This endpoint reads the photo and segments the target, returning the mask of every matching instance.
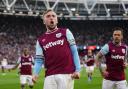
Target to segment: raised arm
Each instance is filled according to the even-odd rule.
[[[11,70],[15,70],[19,65],[21,62],[21,57],[19,57],[16,63],[11,69]]]

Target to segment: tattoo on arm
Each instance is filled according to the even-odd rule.
[[[101,63],[103,55],[99,52],[96,56],[96,62],[99,69],[102,74],[102,68]]]

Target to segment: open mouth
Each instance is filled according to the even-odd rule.
[[[51,21],[50,24],[54,24],[54,21]]]

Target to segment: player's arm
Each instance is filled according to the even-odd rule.
[[[74,78],[76,77],[77,78],[78,77],[79,79],[80,75],[79,73],[81,68],[80,61],[78,53],[77,48],[74,37],[73,36],[73,35],[69,30],[68,28],[66,31],[66,36],[68,41],[70,45],[70,49],[72,53],[73,59],[75,66],[75,73],[73,74]]]
[[[86,58],[86,55],[83,55],[85,56],[81,59],[82,61],[83,68],[85,66],[86,60],[85,62]]]
[[[103,56],[107,54],[109,52],[109,48],[107,43],[106,45],[102,47],[102,48],[97,54],[95,58],[95,60],[96,64],[100,71],[103,76],[107,76],[107,72],[103,69],[101,65],[101,61],[103,60]]]
[[[36,47],[36,55],[34,64],[33,75],[33,80],[35,83],[41,70],[42,69],[43,61],[44,57],[43,59],[43,51],[38,41],[37,40]]]
[[[34,58],[32,56],[32,65],[34,65]]]
[[[85,59],[85,63],[89,62],[90,60],[90,58],[89,60],[86,54]]]
[[[21,62],[21,58],[20,56],[16,63],[16,65],[14,65],[11,69],[11,70],[15,70],[19,65]]]
[[[128,46],[126,46],[126,52],[124,62],[124,66],[125,68],[128,67]]]

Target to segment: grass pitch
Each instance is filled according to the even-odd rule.
[[[81,78],[79,80],[75,80],[74,89],[101,89],[102,82],[102,78],[100,74],[98,69],[95,68],[95,70],[93,74],[93,78],[91,82],[88,82],[87,75],[85,71],[85,68],[82,68],[81,74]],[[13,71],[10,72],[6,71],[6,75],[2,75],[2,73],[0,73],[0,89],[20,89],[20,86],[19,77],[17,73],[17,70]],[[33,89],[43,89],[44,72],[45,71],[41,71],[39,78],[36,84],[35,84]],[[126,76],[128,82],[128,68],[126,71]],[[25,89],[29,89],[29,88],[27,85]]]

